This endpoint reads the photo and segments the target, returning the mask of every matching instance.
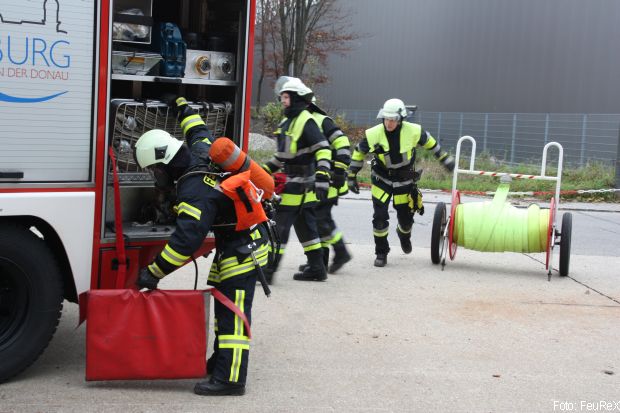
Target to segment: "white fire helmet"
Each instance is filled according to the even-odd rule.
[[[138,164],[141,168],[145,168],[154,164],[159,163],[168,164],[179,150],[183,144],[183,142],[175,138],[164,130],[158,129],[153,129],[143,134],[138,140],[135,145],[135,157]]]
[[[285,76],[281,76],[276,83],[276,87],[275,89],[278,95],[284,92],[294,92],[305,100],[310,102],[314,95],[312,90],[303,83],[299,78]]]
[[[394,98],[386,101],[383,106],[378,113],[377,118],[390,119],[396,119],[401,120],[407,117],[408,112],[403,101],[399,99]]]

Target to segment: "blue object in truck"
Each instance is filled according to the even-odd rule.
[[[153,41],[152,43],[154,51],[160,53],[163,59],[160,63],[159,75],[169,77],[183,77],[186,63],[186,44],[182,39],[181,31],[177,25],[173,23],[165,22],[167,23],[159,23],[159,25],[153,34]]]

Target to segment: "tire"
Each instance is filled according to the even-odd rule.
[[[561,235],[560,244],[560,251],[559,270],[560,276],[567,276],[569,273],[570,255],[571,245],[572,223],[572,213],[564,213],[562,219]]]
[[[441,255],[445,246],[444,244],[443,233],[445,229],[447,219],[446,216],[446,207],[443,202],[439,202],[435,209],[433,221],[431,240],[431,259],[433,264],[439,264],[441,259]]]
[[[43,241],[27,228],[3,223],[0,232],[0,383],[6,381],[31,365],[42,353],[49,343],[58,325],[61,313],[63,296],[62,287],[62,278],[57,264],[50,250]]]

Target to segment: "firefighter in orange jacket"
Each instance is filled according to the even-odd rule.
[[[215,167],[209,157],[210,148],[215,141],[202,119],[187,103],[184,98],[178,98],[175,103],[187,145],[162,130],[151,130],[142,135],[136,144],[135,156],[140,167],[148,169],[154,177],[158,187],[176,187],[177,196],[176,213],[176,228],[165,247],[148,266],[140,271],[137,283],[138,288],[156,289],[160,279],[185,264],[199,248],[210,230],[215,233],[216,253],[209,275],[208,284],[215,286],[242,310],[249,322],[257,277],[255,258],[260,266],[267,264],[268,248],[266,237],[258,227],[235,231],[237,219],[233,200],[227,197],[219,187],[223,185],[221,170]],[[249,339],[242,320],[219,302],[215,302],[215,339],[214,352],[206,365],[212,377],[195,385],[194,393],[202,395],[244,395],[249,353]]]

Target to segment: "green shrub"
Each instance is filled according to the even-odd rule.
[[[283,108],[281,104],[275,102],[271,102],[259,108],[258,113],[258,118],[262,121],[263,127],[263,134],[270,136],[276,130],[279,123],[284,117],[283,112]]]

